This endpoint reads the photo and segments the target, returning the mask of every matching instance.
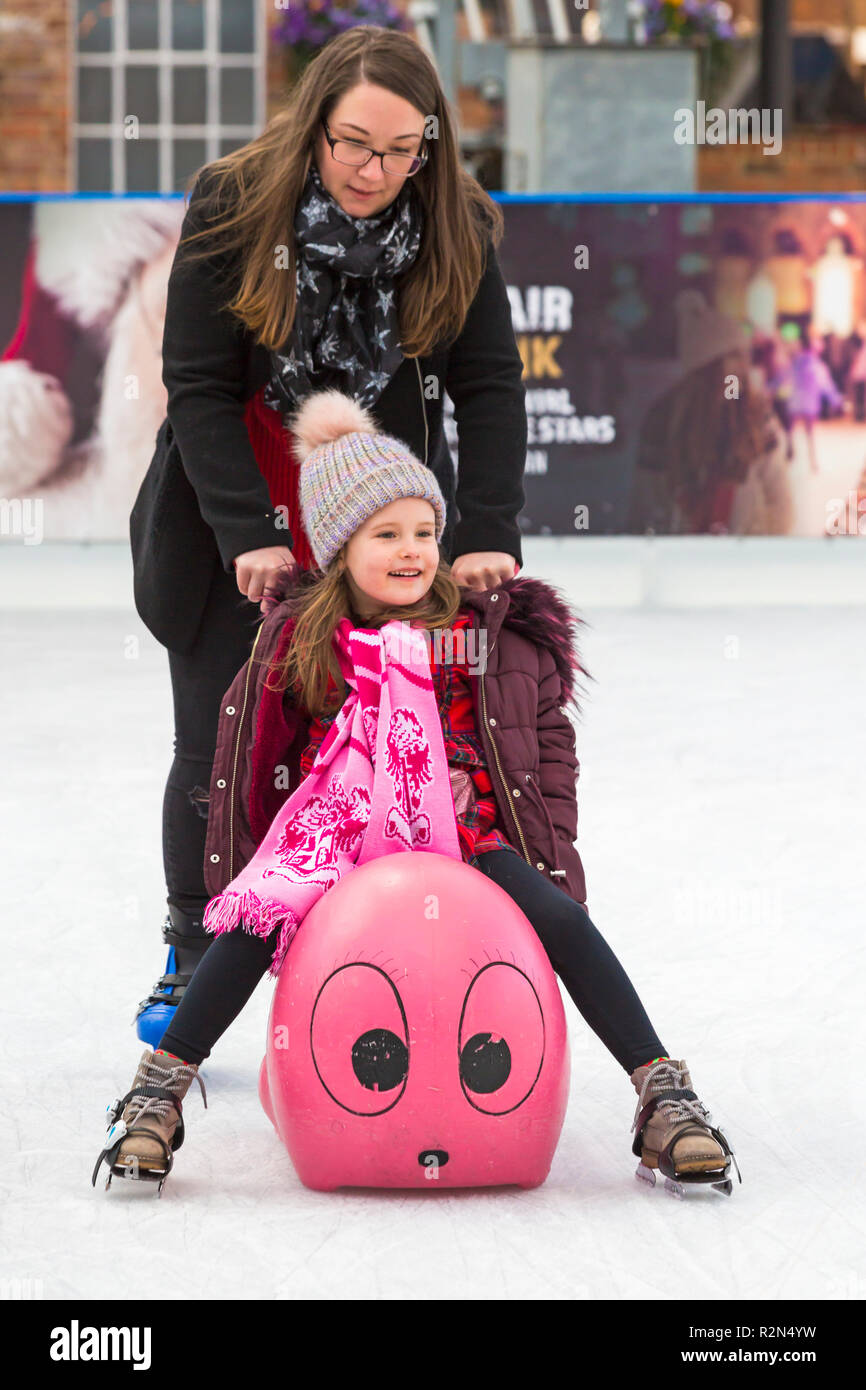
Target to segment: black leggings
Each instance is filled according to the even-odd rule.
[[[552,964],[582,1016],[629,1075],[646,1062],[666,1053],[623,967],[585,911],[551,881],[545,878],[516,852],[498,849],[478,856],[475,866],[503,888],[525,914],[542,942]],[[159,1047],[189,1062],[200,1063],[210,1054],[210,1049],[242,1009],[269,965],[279,934],[278,929],[266,940],[237,929],[218,936],[200,961]]]
[[[188,653],[168,652],[174,707],[174,756],[163,799],[163,858],[168,901],[194,917],[200,917],[209,899],[204,882],[204,858],[210,783],[222,697],[249,656],[259,620],[259,606],[240,594],[236,579],[217,564],[196,641]]]

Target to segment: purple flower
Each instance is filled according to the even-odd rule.
[[[358,25],[371,24],[402,30],[408,29],[406,17],[386,0],[341,0],[325,0],[317,9],[312,9],[309,4],[293,3],[282,13],[269,32],[271,39],[277,44],[311,54],[338,34]]]
[[[669,0],[645,0],[644,15],[648,38],[653,39],[666,35],[678,35],[684,37],[705,36],[711,39],[732,39],[735,32],[730,22],[731,8],[721,0],[683,0],[677,5]]]

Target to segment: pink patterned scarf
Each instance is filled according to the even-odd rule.
[[[214,936],[239,927],[265,939],[278,926],[282,930],[268,973],[277,976],[296,930],[312,906],[352,866],[393,852],[419,850],[461,858],[445,745],[430,671],[429,650],[424,632],[396,619],[377,629],[355,628],[343,617],[334,633],[334,647],[349,693],[321,745],[310,772],[279,811],[252,859],[221,893],[208,902],[202,922]]]

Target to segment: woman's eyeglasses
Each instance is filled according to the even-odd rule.
[[[390,175],[411,176],[417,173],[427,161],[428,156],[426,151],[416,156],[391,152],[381,152],[351,140],[333,138],[323,117],[321,123],[333,157],[336,161],[354,167],[365,166],[373,156],[378,156],[382,163],[383,172]]]

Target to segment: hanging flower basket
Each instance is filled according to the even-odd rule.
[[[286,76],[289,86],[297,81],[307,64],[329,40],[348,29],[362,25],[374,25],[408,32],[413,27],[407,16],[388,0],[287,0],[286,8],[278,10],[269,30],[269,38],[272,44],[283,51]]]
[[[643,0],[643,23],[647,44],[673,46],[685,42],[698,43],[701,48],[701,95],[712,105],[717,93],[724,88],[734,59],[736,34],[731,5],[724,0]]]
[[[691,38],[704,37],[709,39],[728,40],[734,38],[735,32],[732,22],[732,7],[724,0],[643,0],[643,16],[648,41],[660,40],[668,42],[681,38]]]

